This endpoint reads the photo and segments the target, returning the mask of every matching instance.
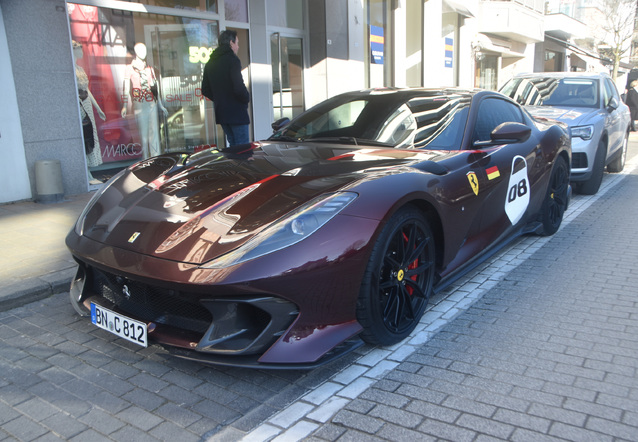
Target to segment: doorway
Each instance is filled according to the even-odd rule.
[[[286,117],[291,119],[304,111],[303,62],[303,39],[283,36],[278,32],[271,34],[271,53],[273,108],[273,121]]]

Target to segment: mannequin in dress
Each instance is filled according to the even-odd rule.
[[[86,157],[88,167],[95,167],[102,164],[102,157],[94,114],[94,109],[102,120],[106,120],[106,116],[98,104],[88,88],[89,84],[88,76],[82,67],[78,65],[78,60],[84,57],[81,43],[74,41],[72,43],[80,107],[83,124]],[[95,180],[89,171],[89,181]]]
[[[134,46],[135,58],[126,68],[124,78],[122,117],[126,117],[129,98],[132,102],[132,107],[136,120],[142,145],[143,159],[161,154],[158,113],[157,106],[167,116],[167,111],[159,99],[158,92],[159,83],[156,78],[154,69],[146,63],[147,50],[145,44],[138,43]]]

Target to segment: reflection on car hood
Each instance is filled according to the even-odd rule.
[[[563,122],[571,126],[575,126],[579,125],[591,114],[596,112],[596,109],[586,108],[565,108],[550,106],[524,106],[534,117],[547,118]]]
[[[160,258],[196,264],[206,262],[240,246],[278,219],[303,204],[324,193],[354,189],[359,182],[406,170],[406,166],[420,166],[455,154],[451,152],[366,148],[338,145],[301,146],[280,144],[266,144],[254,150],[247,145],[232,152],[205,151],[192,155],[171,154],[146,160],[133,166],[112,182],[88,212],[84,221],[84,235],[104,244]]]

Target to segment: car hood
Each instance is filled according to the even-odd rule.
[[[597,109],[577,107],[571,108],[565,108],[550,106],[525,106],[529,113],[538,118],[545,118],[559,121],[565,123],[569,126],[577,126],[584,123],[588,119],[590,115],[596,113]]]
[[[191,155],[181,154],[164,155],[138,163],[112,179],[88,205],[77,226],[84,236],[107,245],[155,257],[186,263],[201,264],[239,247],[271,224],[302,205],[325,193],[351,190],[356,192],[357,183],[404,171],[445,173],[444,168],[436,162],[455,153],[451,152],[365,148],[337,145],[304,146],[266,143],[258,147],[245,145],[226,152],[206,151]]]

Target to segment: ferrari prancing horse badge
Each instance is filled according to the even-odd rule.
[[[475,195],[478,195],[479,189],[479,185],[476,173],[472,171],[471,171],[467,173],[467,177],[470,184]]]

